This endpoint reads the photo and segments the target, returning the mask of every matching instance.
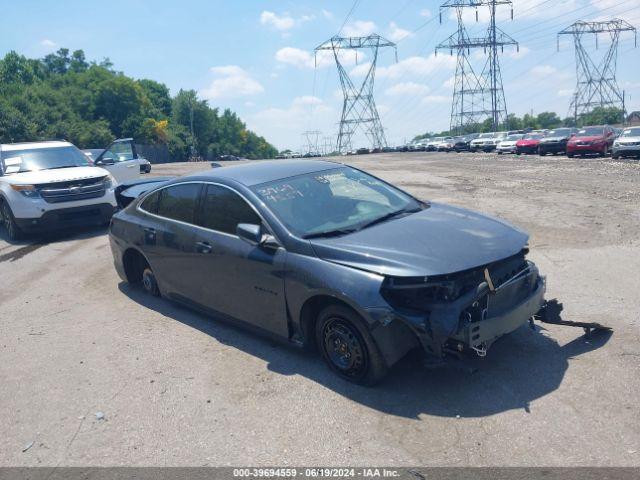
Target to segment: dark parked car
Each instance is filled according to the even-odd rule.
[[[465,151],[470,151],[470,142],[478,138],[478,134],[470,134],[465,136],[460,137],[456,137],[453,147],[453,150],[458,153]]]
[[[602,157],[607,156],[611,150],[616,136],[614,129],[609,126],[589,126],[581,128],[570,140],[567,145],[567,156],[571,158],[577,155],[584,156],[590,154],[596,154]]]
[[[526,259],[528,234],[501,220],[444,204],[426,203],[365,172],[333,162],[282,160],[229,166],[175,179],[146,191],[113,217],[110,229],[110,242],[117,272],[124,281],[141,284],[148,293],[162,296],[221,318],[245,325],[300,346],[316,346],[331,369],[347,380],[372,385],[409,351],[418,348],[435,360],[467,351],[484,356],[492,342],[527,322],[542,306],[546,283],[534,264]]]
[[[558,129],[550,130],[540,141],[538,147],[539,155],[544,156],[549,153],[554,154],[566,154],[567,146],[568,141],[576,134],[578,130],[574,128],[556,128]]]

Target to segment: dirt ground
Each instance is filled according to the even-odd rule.
[[[565,304],[564,319],[594,321],[611,326],[614,334],[584,337],[579,329],[548,325],[534,332],[524,327],[492,345],[487,358],[474,361],[479,370],[474,374],[457,369],[424,370],[415,358],[406,358],[376,389],[357,387],[334,377],[317,357],[270,341],[158,299],[150,298],[120,282],[113,268],[105,230],[83,230],[11,244],[0,234],[0,465],[133,465],[137,466],[270,465],[577,466],[640,466],[640,161],[499,156],[491,154],[398,153],[340,158],[398,185],[421,198],[472,208],[504,218],[530,231],[531,258],[548,278],[548,296]],[[172,164],[152,167],[154,175],[172,175],[208,168],[208,164]]]

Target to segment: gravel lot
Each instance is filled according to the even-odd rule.
[[[105,230],[85,230],[11,245],[0,231],[0,465],[134,465],[138,466],[273,465],[575,466],[580,465],[640,466],[640,162],[463,154],[407,153],[343,158],[346,162],[367,170],[427,200],[442,201],[498,215],[531,232],[531,257],[548,277],[548,298],[556,298],[565,305],[564,319],[594,321],[613,326],[615,333],[586,339],[578,329],[548,325],[536,332],[524,327],[494,344],[486,359],[474,361],[480,370],[474,374],[452,368],[426,371],[411,357],[396,367],[383,384],[373,389],[350,385],[333,376],[317,357],[264,339],[129,288],[115,275]],[[153,175],[170,175],[208,168],[208,164],[174,164],[154,167]]]

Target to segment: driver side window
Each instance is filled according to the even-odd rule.
[[[202,211],[198,224],[205,228],[233,235],[236,235],[236,229],[238,224],[242,223],[260,225],[262,224],[261,218],[245,200],[236,193],[229,189],[218,185],[214,185],[208,184],[206,192],[202,204]]]
[[[133,149],[129,142],[113,143],[109,149],[104,152],[103,158],[110,158],[117,162],[121,162],[128,161],[134,159]]]

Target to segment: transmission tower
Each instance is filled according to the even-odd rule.
[[[312,131],[306,131],[302,133],[304,144],[304,148],[306,149],[306,153],[319,153],[319,140],[322,133],[323,132],[316,130]]]
[[[315,49],[316,58],[319,51],[332,51],[336,63],[344,99],[336,147],[338,152],[342,153],[352,148],[352,139],[359,126],[375,148],[387,146],[386,139],[375,103],[373,93],[376,67],[380,48],[390,47],[397,48],[394,43],[378,35],[373,34],[366,37],[345,37],[335,36],[322,44]],[[371,57],[371,63],[364,79],[357,87],[340,61],[340,52],[345,50],[355,50],[357,56],[357,51],[368,51]]]
[[[436,47],[436,53],[441,50],[449,50],[451,54],[456,53],[457,63],[450,126],[450,130],[459,134],[466,133],[469,127],[476,126],[487,118],[491,119],[493,131],[497,131],[500,125],[506,122],[508,117],[498,54],[504,50],[504,46],[514,45],[519,49],[518,43],[496,26],[496,10],[499,5],[512,5],[512,0],[449,0],[440,6],[440,21],[444,10],[455,9],[458,22],[458,30]],[[469,37],[463,21],[463,15],[466,8],[476,8],[476,22],[478,18],[478,7],[489,7],[490,19],[486,37],[475,38]],[[471,49],[482,49],[488,55],[483,68],[478,75],[470,62]],[[510,15],[513,19],[513,8]]]
[[[620,90],[616,78],[618,45],[621,32],[633,31],[636,38],[635,42],[637,48],[637,29],[622,19],[614,19],[610,21],[594,22],[579,21],[558,33],[558,50],[560,35],[570,35],[574,37],[577,79],[576,91],[571,102],[569,116],[573,115],[576,123],[579,117],[591,111],[596,107],[620,107],[624,115],[625,106],[624,95]],[[599,33],[607,33],[611,39],[611,43],[603,58],[597,63],[589,54],[583,42],[585,36],[595,35],[596,50],[598,46],[598,37]]]

